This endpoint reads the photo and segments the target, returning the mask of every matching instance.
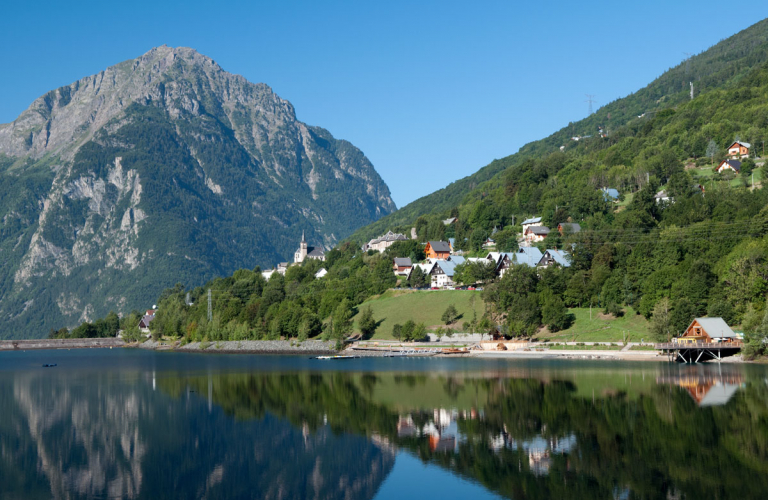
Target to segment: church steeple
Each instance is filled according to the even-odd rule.
[[[304,243],[305,243],[305,232],[303,229],[302,233],[302,237],[301,242]]]

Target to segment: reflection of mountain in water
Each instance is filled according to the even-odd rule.
[[[375,444],[361,436],[334,433],[329,426],[318,425],[311,431],[265,412],[259,420],[235,421],[215,406],[209,410],[208,401],[193,394],[171,399],[161,391],[153,392],[150,381],[136,380],[129,383],[104,376],[80,380],[35,376],[14,379],[12,386],[0,383],[3,420],[0,424],[0,498],[156,498],[160,492],[173,492],[173,498],[262,498],[367,499],[372,497],[394,464],[394,449]]]

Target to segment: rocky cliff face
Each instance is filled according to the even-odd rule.
[[[348,142],[335,139],[328,131],[297,121],[293,107],[264,84],[252,84],[240,76],[228,73],[212,60],[190,49],[163,46],[38,98],[15,122],[0,126],[0,188],[5,193],[0,208],[0,337],[43,336],[49,327],[71,324],[116,310],[146,307],[162,288],[179,282],[190,286],[241,267],[268,266],[290,258],[303,229],[312,243],[328,248],[355,229],[395,210],[387,187],[363,153]]]

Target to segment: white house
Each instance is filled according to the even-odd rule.
[[[524,237],[525,241],[529,242],[539,242],[544,240],[550,232],[550,230],[547,226],[529,226],[524,232]]]
[[[393,233],[392,231],[388,231],[385,235],[372,239],[362,247],[362,251],[375,250],[382,253],[390,246],[397,241],[403,241],[407,240],[405,235],[398,233]]]
[[[528,227],[541,226],[542,224],[542,218],[540,217],[533,217],[535,218],[531,218],[524,220],[521,224],[523,234],[525,234],[525,232]]]

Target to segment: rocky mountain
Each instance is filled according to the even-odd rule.
[[[162,46],[40,97],[12,123],[0,125],[0,333],[0,338],[43,336],[53,326],[70,325],[105,314],[110,308],[121,312],[150,306],[160,290],[179,282],[190,286],[239,268],[268,267],[290,258],[304,230],[310,244],[329,248],[358,228],[396,210],[388,189],[364,154],[347,141],[335,139],[327,130],[298,121],[293,106],[264,84],[255,84],[223,70],[217,63],[191,49]]]

